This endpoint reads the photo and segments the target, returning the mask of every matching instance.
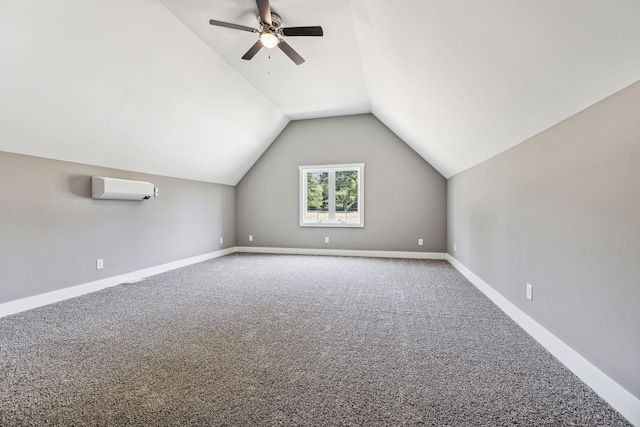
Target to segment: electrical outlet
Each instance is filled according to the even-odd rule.
[[[97,259],[96,262],[96,269],[103,269],[104,267],[104,260],[102,259]]]
[[[324,243],[329,243],[329,238],[327,235],[324,240],[326,242]]]
[[[453,249],[455,253],[457,250],[457,246],[455,242],[453,245]]]
[[[532,285],[528,283],[526,285],[526,296],[528,300],[532,301]]]
[[[159,196],[159,190],[160,189],[156,188],[154,190],[154,196],[157,197]]]
[[[253,240],[253,236],[251,235],[249,235],[248,239],[251,243]]]
[[[423,239],[421,238],[419,239],[418,240],[418,245],[422,246],[424,243]]]
[[[223,244],[224,240],[223,237],[220,237],[219,242],[220,240],[220,244]]]

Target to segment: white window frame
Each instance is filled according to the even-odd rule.
[[[299,219],[301,227],[364,227],[364,163],[355,163],[353,164],[323,165],[299,166],[300,187],[300,206]],[[335,219],[335,171],[358,170],[358,204],[359,222],[342,222]],[[307,207],[307,172],[329,172],[329,221],[314,222],[307,221],[306,217]]]

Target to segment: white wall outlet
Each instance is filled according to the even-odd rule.
[[[154,196],[157,197],[159,196],[159,189],[156,187],[154,190]]]
[[[103,269],[104,267],[104,260],[102,259],[97,259],[96,262],[96,269]]]
[[[418,240],[418,245],[422,246],[424,243],[423,239],[421,238],[419,239]]]
[[[453,245],[453,249],[455,253],[457,250],[457,246],[455,242]]]
[[[220,244],[223,244],[224,240],[223,237],[220,237],[219,242],[220,240]]]
[[[329,238],[327,235],[324,239],[325,243],[329,243]]]
[[[528,300],[532,301],[532,285],[528,283],[526,285],[526,296]]]
[[[249,235],[248,239],[251,243],[253,240],[253,236],[251,235]]]

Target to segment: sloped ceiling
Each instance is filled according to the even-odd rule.
[[[322,25],[325,37],[288,37],[287,42],[307,60],[297,67],[280,51],[263,49],[251,62],[239,59],[257,39],[256,34],[208,25],[209,18],[257,28],[255,0],[3,0],[0,4],[0,150],[149,173],[235,185],[290,120],[371,112],[447,178],[502,152],[640,79],[640,0],[346,0],[271,0],[272,9],[281,15],[285,26]]]

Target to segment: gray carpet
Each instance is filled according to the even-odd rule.
[[[231,255],[85,296],[0,319],[0,424],[4,426],[42,425],[269,426],[393,426],[416,425],[458,426],[547,425],[629,425],[623,418],[516,325],[445,261],[395,260],[309,256]]]

